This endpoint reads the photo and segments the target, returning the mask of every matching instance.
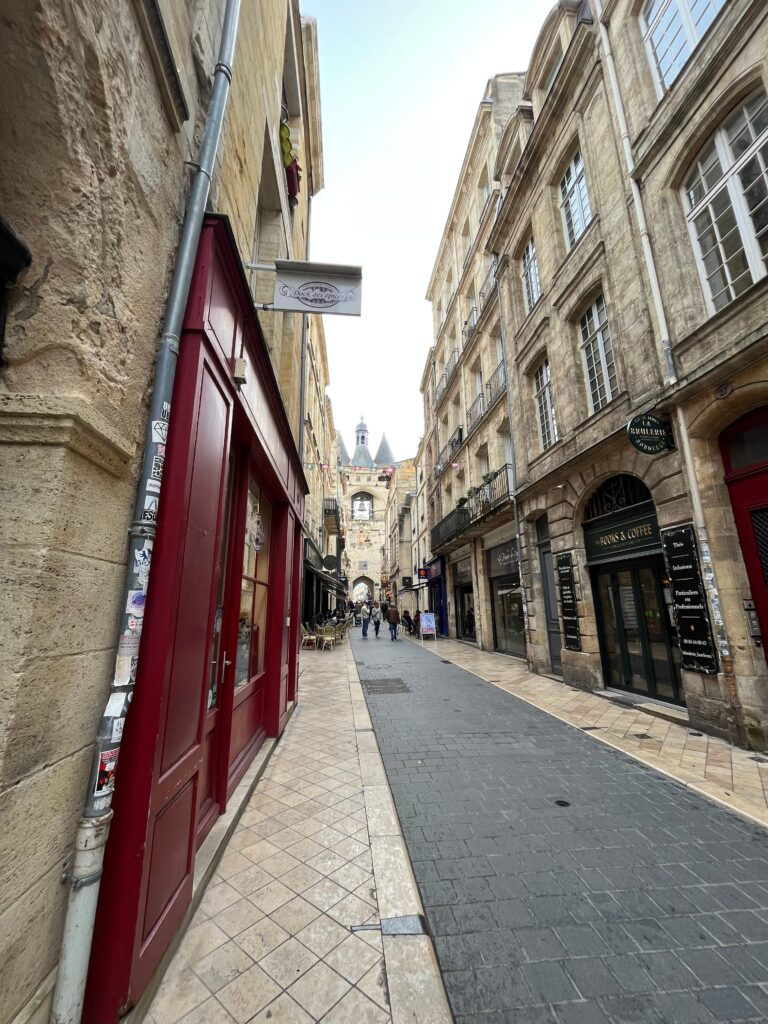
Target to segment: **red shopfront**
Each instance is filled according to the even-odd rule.
[[[296,692],[303,506],[306,484],[227,218],[210,215],[204,224],[188,303],[175,382],[160,505],[136,687],[121,749],[111,828],[92,952],[84,1019],[91,1024],[112,1024],[137,1001],[190,909],[196,851],[221,812],[265,738],[281,734]],[[247,361],[246,383],[237,388],[231,375],[234,357]]]

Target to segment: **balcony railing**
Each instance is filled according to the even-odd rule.
[[[443,372],[437,380],[435,387],[435,406],[439,403],[444,393],[447,386],[447,381],[446,374]]]
[[[439,477],[450,464],[453,454],[457,448],[461,445],[463,438],[463,428],[460,424],[440,451],[438,457],[438,461],[435,467],[435,478]]]
[[[502,361],[494,371],[486,384],[486,389],[488,401],[487,406],[489,409],[503,391],[506,386],[506,379],[504,365]]]
[[[478,320],[478,311],[476,306],[472,306],[462,329],[462,334],[464,341],[464,345],[466,346],[472,336]]]
[[[458,447],[461,445],[463,438],[463,429],[462,425],[458,425],[451,436],[448,440],[446,447],[450,449],[451,453]]]
[[[478,532],[483,528],[477,525],[487,516],[503,509],[513,496],[513,476],[512,465],[506,464],[489,476],[479,487],[475,488],[471,497],[465,498],[463,507],[454,509],[431,529],[431,545],[433,552],[438,552],[448,544],[460,537],[472,527]]]
[[[472,253],[472,240],[467,236],[463,236],[466,237],[466,251],[463,258],[463,269],[466,269],[471,257]]]
[[[431,541],[432,551],[436,550],[444,543],[465,530],[470,521],[470,513],[467,507],[453,509],[448,515],[438,522],[431,531]]]
[[[435,389],[435,404],[437,405],[441,399],[452,379],[457,367],[459,355],[458,349],[454,348],[451,353],[446,364],[444,371],[438,379]]]
[[[467,413],[467,434],[469,435],[475,428],[478,424],[484,413],[485,409],[484,395],[482,390],[472,403]]]
[[[479,292],[480,304],[481,310],[484,310],[496,288],[497,284],[496,276],[497,264],[495,259],[493,259]]]

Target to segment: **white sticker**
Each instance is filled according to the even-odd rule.
[[[162,420],[152,420],[152,441],[164,444],[166,443],[168,430],[168,421],[160,419]]]
[[[127,602],[125,610],[126,613],[137,618],[142,618],[144,614],[146,596],[142,589],[133,589],[128,592]]]
[[[132,659],[130,655],[126,655],[118,654],[116,661],[113,682],[112,686],[116,687],[128,685],[130,682]]]
[[[159,498],[148,494],[144,498],[144,508],[142,514],[142,520],[156,523],[159,504]]]
[[[125,717],[113,719],[112,728],[111,741],[119,743],[122,739]]]
[[[115,693],[110,696],[103,715],[106,717],[114,718],[122,714],[126,694],[122,693]]]
[[[148,479],[146,486],[146,491],[151,493],[159,494],[161,488],[160,481],[156,480]]]
[[[137,657],[139,652],[140,642],[140,636],[129,633],[125,633],[120,637],[118,645],[118,656],[125,656],[131,658]]]
[[[161,416],[163,420],[167,422],[169,420],[170,412],[170,402],[164,401],[162,407]]]

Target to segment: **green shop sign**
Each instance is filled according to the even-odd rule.
[[[643,413],[634,417],[628,422],[627,431],[629,441],[638,450],[646,454],[659,454],[675,447],[671,424],[649,413]]]
[[[661,552],[661,543],[657,520],[654,510],[643,514],[626,514],[622,516],[612,515],[602,524],[589,524],[584,527],[586,554],[588,562],[592,564],[639,556],[653,552]]]

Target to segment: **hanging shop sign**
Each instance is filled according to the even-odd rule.
[[[425,567],[419,567],[418,570],[418,580],[425,580],[429,578],[429,570]]]
[[[323,568],[327,571],[332,572],[338,570],[338,555],[330,554],[323,557]]]
[[[519,565],[516,540],[512,539],[506,543],[491,549],[487,552],[488,574],[490,578],[510,576],[519,576]]]
[[[649,413],[642,413],[631,418],[627,425],[627,432],[630,443],[641,452],[651,455],[658,454],[675,448],[674,438],[670,422],[661,419]]]
[[[571,651],[582,651],[578,616],[572,557],[570,551],[556,555],[556,566],[558,574],[558,579],[565,649]]]
[[[644,513],[634,515],[630,513],[605,517],[607,521],[602,524],[586,524],[584,528],[586,554],[588,562],[592,564],[630,557],[637,557],[654,551],[658,552],[660,545],[659,529],[655,511],[651,510]]]
[[[429,580],[434,580],[438,578],[442,575],[442,562],[439,556],[427,565],[426,568]]]
[[[718,663],[701,571],[694,529],[690,523],[683,526],[663,530],[661,534],[666,567],[671,586],[673,608],[680,645],[682,667],[688,670],[705,674],[717,674]]]
[[[275,260],[276,275],[272,307],[279,311],[295,311],[299,312],[359,316],[361,311],[362,268],[302,261]]]

